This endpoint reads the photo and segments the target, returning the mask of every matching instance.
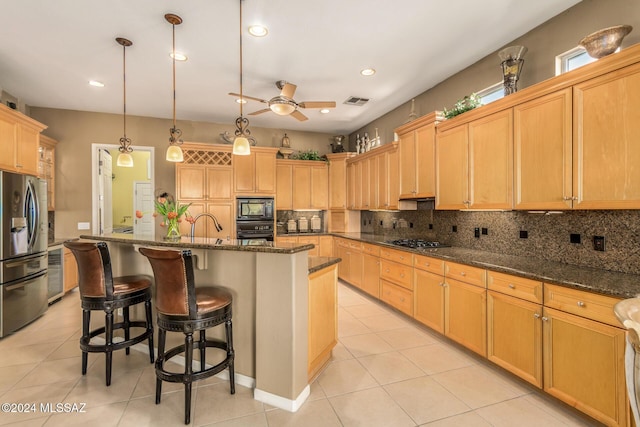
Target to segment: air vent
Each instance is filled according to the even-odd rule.
[[[370,100],[367,98],[363,98],[351,96],[345,101],[343,103],[349,105],[362,106],[368,102]]]

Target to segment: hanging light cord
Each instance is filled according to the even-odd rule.
[[[240,44],[239,42],[240,50],[240,116],[236,120],[236,125],[235,136],[239,137],[242,136],[247,137],[250,135],[250,131],[248,130],[249,120],[243,116],[243,104],[244,100],[243,95],[243,49],[242,24],[243,20],[242,7],[242,1],[244,0],[239,0],[240,6],[240,19],[239,24]]]
[[[180,145],[184,142],[180,138],[182,134],[181,130],[176,128],[176,62],[175,55],[176,57],[175,42],[175,20],[172,24],[172,30],[173,40],[172,44],[173,72],[173,126],[170,130],[170,136],[169,140],[171,145]]]
[[[131,139],[126,137],[126,49],[128,41],[117,41],[123,45],[123,136],[120,140],[120,144],[119,151],[122,153],[130,153],[134,150],[131,147]]]

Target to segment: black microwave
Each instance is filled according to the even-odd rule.
[[[274,216],[274,198],[237,198],[237,220],[273,220]]]

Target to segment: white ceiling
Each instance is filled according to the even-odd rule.
[[[313,109],[302,110],[310,119],[304,122],[270,113],[249,117],[252,126],[332,133],[350,133],[468,66],[573,5],[580,0],[401,0],[243,0],[243,27],[258,23],[266,25],[270,32],[264,39],[243,35],[244,63],[244,94],[268,100],[279,93],[274,81],[282,79],[298,85],[295,101],[336,101],[337,107],[325,115]],[[239,0],[0,0],[3,20],[0,26],[0,87],[31,106],[114,113],[122,113],[122,47],[115,42],[115,37],[126,37],[135,43],[126,50],[127,114],[171,119],[172,112],[171,25],[164,20],[164,13],[175,13],[183,18],[184,23],[176,27],[176,50],[187,53],[189,61],[177,64],[177,119],[231,124],[239,114],[239,106],[227,92],[239,92]],[[350,96],[370,98],[369,103],[361,107],[342,104]],[[266,105],[251,100],[245,107],[245,114],[261,109]],[[378,71],[373,77],[362,77],[359,71],[371,66]],[[104,82],[105,88],[90,87],[87,83],[90,78]]]

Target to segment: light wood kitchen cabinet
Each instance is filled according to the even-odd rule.
[[[333,240],[334,240],[333,236],[327,235],[320,235],[319,238],[319,256],[325,256],[329,257],[333,256]]]
[[[40,135],[38,162],[38,177],[47,181],[47,211],[55,211],[55,148],[57,141],[45,135]]]
[[[434,197],[436,193],[435,150],[435,126],[442,118],[439,112],[433,112],[394,130],[399,136],[399,169],[400,199],[410,199]]]
[[[413,259],[414,273],[414,318],[420,322],[444,335],[444,318],[445,298],[444,275],[444,261],[442,260],[420,255],[414,255]]]
[[[207,200],[224,200],[229,202],[233,200],[233,172],[231,167],[227,166],[181,164],[177,164],[176,171],[177,200],[182,201],[196,200],[200,201]]]
[[[298,237],[296,236],[276,236],[275,239],[276,245],[285,244],[289,245],[290,244],[297,244],[298,242]]]
[[[361,289],[376,298],[380,298],[380,250],[380,246],[369,244],[363,244],[362,247],[363,269]]]
[[[76,259],[71,251],[65,247],[63,253],[63,288],[65,293],[74,288],[78,286],[78,272]]]
[[[489,290],[487,300],[488,359],[537,387],[542,388],[542,304],[531,302]]]
[[[376,204],[378,209],[386,209],[393,210],[398,209],[400,187],[399,180],[399,154],[396,142],[391,142],[375,150],[380,150],[375,157],[377,161],[377,185],[376,189],[377,193]],[[376,178],[372,177],[372,183]]]
[[[410,316],[413,316],[413,291],[414,287],[413,282],[413,254],[403,251],[385,248],[381,248],[380,253],[380,299],[393,307]]]
[[[378,160],[377,155],[369,157],[366,161],[368,174],[367,175],[368,193],[366,209],[374,209],[379,207],[379,203],[378,198],[379,194],[378,189]]]
[[[444,131],[437,139],[437,159],[438,193],[436,199],[436,209],[513,209],[513,113],[510,108]]]
[[[354,162],[355,166],[355,208],[361,210],[366,210],[370,208],[369,191],[369,162],[365,159],[361,157]]]
[[[276,158],[277,148],[259,147],[251,147],[251,154],[247,156],[233,155],[234,182],[236,195],[242,195],[263,194],[270,195],[276,193]]]
[[[309,209],[324,210],[328,208],[329,185],[328,168],[326,162],[287,160],[277,160],[276,177],[276,209],[283,210]]]
[[[188,209],[189,214],[194,217],[205,212],[214,215],[223,228],[221,231],[217,231],[212,219],[205,216],[198,219],[194,232],[194,237],[203,237],[225,239],[235,235],[235,224],[234,207],[233,203],[221,201],[222,202],[192,202]],[[191,224],[184,220],[179,224],[180,235],[189,236],[191,231]]]
[[[319,240],[319,236],[298,236],[297,241],[298,244],[313,244],[314,248],[308,251],[308,255],[311,256],[318,256],[320,255]]]
[[[3,105],[0,105],[0,142],[2,148],[0,151],[0,169],[27,175],[38,175],[39,155],[38,157],[40,133],[47,127],[38,122],[17,111],[11,109]]]
[[[351,162],[347,162],[346,170],[347,176],[347,205],[348,209],[352,210],[356,209],[356,184],[357,180],[356,173],[356,168],[355,163]]]
[[[347,165],[346,160],[351,157],[355,156],[355,153],[335,153],[326,155],[329,161],[329,209],[337,209],[339,210],[347,208]]]
[[[473,351],[485,357],[487,356],[486,277],[486,273],[484,269],[469,266],[445,261],[445,335]]]
[[[309,275],[308,305],[309,309],[308,322],[308,377],[309,381],[316,376],[321,369],[330,359],[332,350],[337,343],[338,332],[337,307],[337,265],[333,265]]]
[[[568,88],[516,106],[514,108],[514,144],[515,166],[515,208],[528,210],[533,209],[557,210],[572,209],[572,90]]]
[[[334,252],[337,257],[341,258],[341,261],[338,265],[338,275],[340,279],[345,281],[350,282],[350,262],[349,241],[346,239],[336,238],[334,241]]]
[[[640,145],[637,138],[640,133],[640,64],[635,64],[584,82],[574,86],[573,99],[573,186],[574,208],[583,209],[640,209],[640,167]]]
[[[276,162],[276,195],[275,200],[276,210],[292,210],[293,206],[293,165],[289,163],[284,163],[278,159]]]
[[[353,240],[337,238],[335,240],[335,247],[337,255],[342,261],[339,266],[339,278],[345,281],[356,287],[361,288],[362,284],[363,270],[363,264],[362,243]]]

